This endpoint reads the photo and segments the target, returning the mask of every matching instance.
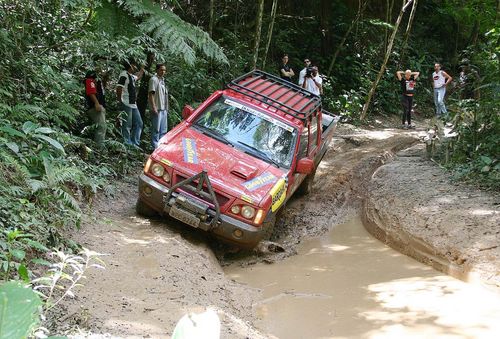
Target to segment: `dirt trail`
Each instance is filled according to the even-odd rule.
[[[90,271],[84,287],[77,291],[77,300],[66,302],[62,317],[68,327],[77,325],[94,333],[108,333],[114,336],[130,338],[168,338],[178,320],[185,313],[211,307],[217,309],[222,322],[223,338],[273,338],[267,334],[259,332],[253,325],[256,318],[252,307],[262,296],[261,291],[236,283],[225,276],[220,267],[232,264],[243,268],[261,262],[271,263],[293,255],[303,240],[324,234],[337,224],[343,222],[352,210],[358,210],[372,176],[378,167],[391,160],[395,152],[409,147],[418,141],[418,132],[385,129],[377,131],[367,131],[344,125],[339,128],[336,139],[317,171],[313,194],[305,198],[294,198],[287,204],[285,212],[276,227],[272,239],[286,248],[284,253],[235,253],[207,238],[205,233],[188,228],[169,219],[152,221],[136,216],[134,207],[136,196],[136,179],[119,184],[120,190],[112,200],[101,199],[95,206],[95,218],[86,221],[74,240],[95,251],[110,254],[104,258],[108,267],[103,271]]]

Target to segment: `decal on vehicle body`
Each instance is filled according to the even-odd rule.
[[[247,190],[252,191],[259,188],[271,183],[272,183],[276,180],[276,176],[268,172],[266,172],[253,179],[243,183],[242,184]]]
[[[287,186],[286,180],[282,178],[278,180],[274,187],[270,190],[269,194],[271,195],[272,200],[272,204],[271,208],[272,212],[275,212],[282,205],[285,200],[286,196]]]
[[[196,141],[192,139],[187,138],[183,138],[182,141],[183,151],[184,157],[184,161],[188,163],[194,164],[198,164]]]
[[[248,203],[253,204],[253,199],[249,196],[244,194],[240,197],[241,199],[242,200]]]
[[[167,166],[172,167],[173,165],[173,164],[170,160],[166,159],[162,159],[161,162],[162,163],[166,164]]]

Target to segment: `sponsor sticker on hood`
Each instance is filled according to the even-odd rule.
[[[249,191],[253,191],[268,184],[273,183],[277,180],[277,177],[272,174],[273,173],[266,172],[251,180],[247,181],[241,184]]]
[[[187,138],[183,138],[182,140],[182,144],[184,157],[184,161],[188,163],[194,164],[198,164],[196,141],[192,139]]]

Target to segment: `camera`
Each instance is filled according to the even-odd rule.
[[[313,73],[312,75],[314,68],[311,66],[310,66],[306,68],[306,72],[305,77],[310,78],[314,77],[313,76]]]

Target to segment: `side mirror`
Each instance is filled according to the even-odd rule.
[[[185,121],[187,119],[193,114],[194,110],[190,105],[185,105],[182,112],[182,117]]]
[[[304,174],[311,174],[314,170],[314,161],[308,158],[302,158],[297,162],[296,171],[297,173]]]

